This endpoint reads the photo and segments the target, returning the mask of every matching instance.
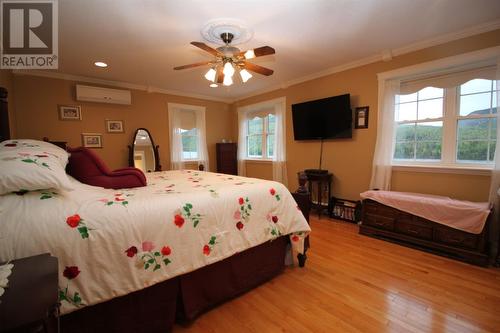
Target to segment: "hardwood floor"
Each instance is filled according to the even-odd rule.
[[[500,332],[500,270],[496,268],[482,268],[360,235],[356,225],[324,218],[311,217],[311,248],[308,253],[308,260],[304,269],[296,267],[288,268],[279,276],[255,289],[204,314],[188,326],[175,325],[174,332],[336,332]]]

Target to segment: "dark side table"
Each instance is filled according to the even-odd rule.
[[[317,183],[317,203],[312,204],[313,208],[316,208],[318,214],[318,218],[321,218],[321,213],[324,209],[328,207],[331,195],[331,188],[333,177],[333,173],[306,173],[306,175],[308,182],[309,193],[312,195],[313,187],[313,183]],[[327,189],[327,198],[323,198],[324,189]],[[327,205],[326,206],[321,203],[326,201]]]
[[[11,261],[14,265],[11,275],[8,278],[9,282],[4,294],[0,298],[0,333],[29,332],[58,332],[58,309],[59,305],[58,298],[58,259],[47,254],[43,254]]]

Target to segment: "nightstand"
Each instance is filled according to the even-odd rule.
[[[11,261],[14,265],[12,273],[9,277],[9,286],[0,298],[0,333],[27,332],[58,332],[58,321],[57,314],[59,305],[58,296],[58,259],[47,254],[43,254],[35,256],[19,259]]]

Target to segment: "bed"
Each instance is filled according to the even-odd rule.
[[[280,183],[249,178],[191,170],[158,172],[147,174],[147,186],[120,190],[105,189],[83,184],[70,177],[57,189],[35,190],[31,188],[15,193],[5,193],[0,196],[0,262],[47,252],[59,258],[60,311],[63,331],[82,332],[101,330],[121,332],[146,331],[169,331],[175,318],[191,320],[204,311],[273,277],[283,269],[288,246],[296,253],[304,253],[304,242],[310,230],[307,221],[290,192]],[[38,172],[56,169],[58,163],[49,160],[52,155],[57,157],[60,152],[38,142],[16,141],[17,147],[6,147],[10,142],[4,142],[0,158],[3,164],[0,185],[6,188],[4,171],[28,167]],[[31,178],[27,185],[35,187]],[[26,162],[22,159],[31,159],[37,162]],[[8,169],[4,163],[12,163]]]

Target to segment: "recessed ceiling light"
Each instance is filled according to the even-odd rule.
[[[94,63],[95,66],[103,68],[107,67],[108,65],[107,63],[99,61],[98,61]]]
[[[210,87],[215,88],[219,86],[215,83],[213,83],[209,85]]]

